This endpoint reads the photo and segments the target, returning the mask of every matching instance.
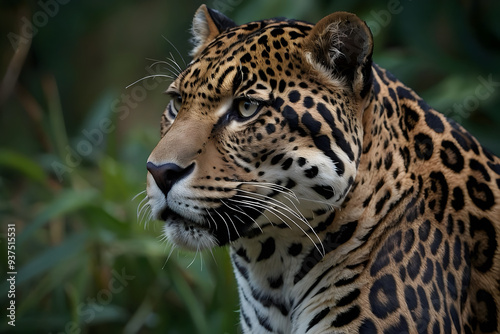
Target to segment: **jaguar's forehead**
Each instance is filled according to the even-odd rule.
[[[268,94],[278,84],[273,78],[277,72],[282,72],[286,77],[294,76],[297,72],[289,63],[296,56],[294,51],[301,48],[303,40],[312,28],[311,24],[302,21],[281,19],[267,20],[252,22],[228,29],[216,37],[187,68],[174,84],[180,90],[188,97],[205,97],[204,88],[214,92],[216,96],[209,99],[222,99],[224,94],[234,95],[239,90],[247,90],[259,81],[260,85],[257,90],[252,90],[249,94]]]
[[[218,59],[222,56],[231,57],[243,52],[256,51],[259,46],[266,48],[268,50],[285,48],[290,44],[296,47],[312,28],[311,24],[302,21],[282,19],[269,19],[271,20],[256,21],[231,28],[223,32],[212,41],[201,55],[201,58],[208,60]]]

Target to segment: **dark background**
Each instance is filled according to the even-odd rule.
[[[201,2],[164,0],[132,1],[63,0],[15,1],[0,0],[0,214],[1,278],[9,271],[7,259],[7,224],[14,224],[16,231],[16,333],[238,333],[237,291],[225,248],[197,255],[174,250],[161,239],[161,223],[145,223],[147,212],[137,210],[145,188],[145,161],[159,137],[159,118],[169,99],[163,94],[170,81],[163,77],[134,82],[152,73],[168,75],[171,69],[165,63],[155,63],[172,57],[183,67],[183,61],[175,48],[188,61],[191,18]],[[500,23],[500,2],[496,0],[432,1],[366,1],[356,0],[324,1],[214,0],[206,3],[240,23],[277,16],[282,16],[315,22],[337,9],[354,12],[368,23],[375,36],[375,61],[388,69],[427,100],[430,105],[462,124],[493,152],[500,154]],[[0,333],[12,330],[4,313],[9,302],[7,281],[0,280]]]

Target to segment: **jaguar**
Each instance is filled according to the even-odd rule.
[[[195,13],[192,26],[192,59],[165,91],[172,97],[161,119],[161,138],[147,160],[147,204],[154,218],[163,221],[163,234],[173,245],[195,251],[228,245],[240,296],[240,325],[244,333],[500,333],[500,160],[457,123],[434,110],[413,91],[372,61],[373,37],[365,22],[352,13],[336,12],[313,24],[291,19],[270,19],[238,25],[221,13],[202,5]]]

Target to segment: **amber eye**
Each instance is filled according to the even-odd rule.
[[[172,96],[171,104],[172,110],[176,115],[179,111],[182,105],[182,98],[180,94],[175,94],[177,95]]]
[[[247,100],[240,100],[237,105],[238,113],[240,117],[245,118],[252,116],[257,112],[260,106],[261,105],[256,102]]]

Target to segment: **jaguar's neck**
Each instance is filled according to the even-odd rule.
[[[326,282],[339,282],[339,290],[331,292],[333,298],[341,296],[354,276],[359,274],[361,267],[349,266],[345,261],[350,253],[362,243],[353,237],[358,227],[358,221],[351,221],[344,224],[337,222],[338,211],[331,211],[309,220],[309,224],[317,227],[318,233],[299,233],[295,230],[286,228],[280,229],[274,227],[272,237],[267,233],[248,238],[240,238],[231,245],[231,258],[238,284],[240,298],[242,326],[250,333],[252,324],[260,323],[265,329],[271,318],[274,326],[271,332],[288,333],[303,333],[305,324],[300,320],[309,304],[308,299],[318,298],[318,294],[329,287],[322,285]],[[328,264],[323,260],[328,256]]]
[[[231,258],[238,284],[240,297],[242,326],[259,322],[264,328],[268,320],[272,318],[274,324],[281,323],[280,331],[284,333],[292,333],[292,320],[296,311],[295,307],[307,296],[303,293],[311,286],[311,282],[304,278],[323,258],[326,252],[341,244],[342,233],[328,236],[327,225],[332,223],[335,215],[332,211],[308,220],[311,226],[320,226],[325,223],[323,231],[306,233],[298,231],[294,228],[286,228],[270,227],[274,232],[271,236],[267,233],[254,236],[250,238],[240,238],[231,245]],[[351,230],[346,232],[352,234]]]
[[[396,120],[404,119],[409,125],[413,120],[408,105],[418,105],[422,101],[419,97],[386,71],[374,65],[373,70],[373,87],[372,96],[363,116],[363,146],[356,179],[349,193],[344,202],[337,218],[339,222],[357,221],[362,229],[366,230],[365,234],[358,236],[365,240],[368,236],[366,233],[371,233],[375,223],[387,220],[394,214],[391,209],[398,202],[406,200],[406,194],[418,183],[410,161],[410,142],[409,138],[413,136],[410,128],[406,129],[407,124],[395,124]],[[391,95],[391,99],[384,98]],[[404,97],[405,103],[401,102]],[[382,179],[379,175],[384,175]]]

